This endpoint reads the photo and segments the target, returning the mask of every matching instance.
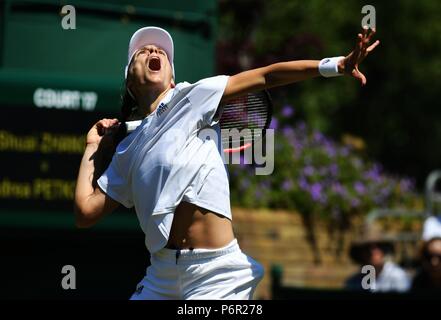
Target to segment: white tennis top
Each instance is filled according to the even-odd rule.
[[[119,144],[108,168],[98,180],[98,185],[110,197],[129,208],[134,206],[141,227],[146,236],[145,241],[148,249],[152,254],[164,247],[168,240],[175,209],[182,200],[222,215],[231,219],[229,184],[227,172],[223,159],[223,154],[218,121],[219,116],[218,107],[228,80],[228,76],[215,76],[192,84],[185,82],[177,84],[175,88],[170,90],[159,104],[155,111],[145,118],[137,129],[130,134]],[[217,133],[218,141],[211,136],[204,137],[199,133],[204,132],[211,128]]]

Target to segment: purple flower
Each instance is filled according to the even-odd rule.
[[[232,169],[232,170],[229,171],[232,177],[234,177],[234,178],[238,176],[238,174],[239,174],[237,170]]]
[[[337,164],[335,163],[334,163],[329,166],[329,171],[331,175],[335,177],[336,176],[337,176],[339,172],[339,168]]]
[[[288,191],[292,190],[293,184],[294,183],[290,180],[285,180],[282,184],[282,188],[284,191]]]
[[[314,142],[321,144],[325,142],[326,140],[325,136],[320,132],[316,131],[315,131],[313,135],[313,138]]]
[[[351,201],[351,206],[354,208],[359,206],[361,202],[360,201],[358,198],[353,198]]]
[[[304,121],[299,121],[297,127],[297,128],[299,131],[303,131],[306,130],[306,125]]]
[[[329,157],[333,158],[335,157],[337,153],[336,149],[332,143],[327,142],[326,144],[325,142],[325,148],[326,152],[329,156]]]
[[[299,152],[301,152],[303,149],[303,144],[301,142],[297,141],[295,141],[294,144],[294,149]]]
[[[244,155],[240,155],[240,161],[239,163],[241,167],[245,167],[247,163],[246,159],[245,159]]]
[[[265,190],[266,191],[270,189],[271,189],[271,185],[270,181],[266,180],[265,180],[261,182],[260,185],[261,189]]]
[[[313,200],[315,201],[319,201],[322,197],[322,185],[319,183],[315,183],[311,186],[310,190],[310,194]]]
[[[303,170],[303,174],[306,176],[312,176],[315,172],[315,171],[314,167],[313,167],[309,165],[307,165]]]
[[[299,186],[301,190],[305,191],[308,190],[309,186],[309,185],[306,179],[302,175],[298,181]]]
[[[381,169],[379,165],[375,164],[371,169],[367,171],[364,175],[365,178],[371,180],[376,183],[381,183],[383,179],[380,172]]]
[[[384,187],[383,187],[380,192],[381,195],[385,198],[389,197],[390,195],[391,190],[390,187],[386,187],[388,186]]]
[[[259,189],[255,190],[255,198],[260,200],[261,199],[263,195],[261,191],[262,190],[257,190]]]
[[[354,184],[354,188],[359,195],[362,195],[366,193],[366,189],[365,185],[361,182],[360,183],[359,181]]]
[[[241,154],[239,158],[239,163],[242,168],[249,168],[249,166],[246,166],[252,164],[252,160],[251,159],[248,155],[249,154]]]
[[[277,119],[273,117],[270,123],[270,124],[269,128],[272,129],[276,130],[278,127],[278,121]]]
[[[286,126],[282,129],[283,135],[287,138],[292,138],[294,135],[294,129],[291,127]]]
[[[282,115],[287,118],[292,116],[294,113],[294,108],[290,105],[285,105],[282,109]]]
[[[247,190],[250,185],[250,181],[247,179],[242,179],[240,182],[240,188],[242,191]]]
[[[399,184],[400,188],[401,191],[405,193],[408,192],[412,191],[412,190],[414,187],[413,183],[410,179],[406,178],[402,179],[401,179]]]
[[[344,186],[342,186],[340,182],[334,182],[331,186],[331,190],[335,193],[339,195],[344,195],[346,194],[346,190]]]

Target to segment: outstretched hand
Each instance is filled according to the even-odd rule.
[[[362,33],[357,34],[356,44],[354,50],[342,60],[339,63],[339,71],[345,74],[353,77],[360,81],[363,86],[366,84],[367,80],[365,76],[359,69],[359,65],[368,55],[371,52],[379,45],[380,41],[378,40],[371,44],[372,39],[376,32],[375,29],[371,29],[364,27]]]

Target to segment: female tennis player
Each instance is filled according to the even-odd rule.
[[[87,133],[85,152],[80,165],[75,194],[76,225],[81,228],[90,227],[121,204],[129,208],[134,206],[141,227],[145,234],[145,243],[151,255],[151,264],[131,299],[252,299],[254,290],[263,276],[263,266],[241,252],[233,232],[229,193],[228,175],[222,159],[222,147],[212,139],[202,139],[197,135],[202,129],[209,128],[218,131],[218,121],[224,104],[234,98],[252,92],[293,83],[320,76],[331,77],[345,74],[357,79],[364,85],[367,78],[357,69],[360,63],[380,42],[370,43],[376,31],[365,29],[358,35],[355,48],[348,56],[327,58],[320,61],[310,60],[283,62],[229,76],[218,76],[201,80],[193,84],[185,82],[175,84],[173,59],[174,53],[172,38],[167,31],[156,27],[146,27],[135,32],[130,41],[126,71],[126,99],[132,99],[129,109],[126,102],[123,107],[123,121],[135,113],[143,118],[142,123],[119,143],[109,165],[105,168],[106,146],[112,145],[112,136],[105,133],[119,124],[118,119],[101,119]]]

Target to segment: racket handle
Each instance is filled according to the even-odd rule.
[[[104,135],[112,135],[114,134],[126,136],[128,134],[132,132],[141,124],[142,120],[136,120],[134,121],[128,121],[123,123],[119,123],[118,125],[113,126],[109,128],[105,128],[104,131]],[[122,125],[125,127],[123,127],[117,128]]]
[[[127,131],[127,133],[131,133],[132,132],[141,124],[142,120],[136,120],[132,121],[129,121],[125,122],[126,127]]]

